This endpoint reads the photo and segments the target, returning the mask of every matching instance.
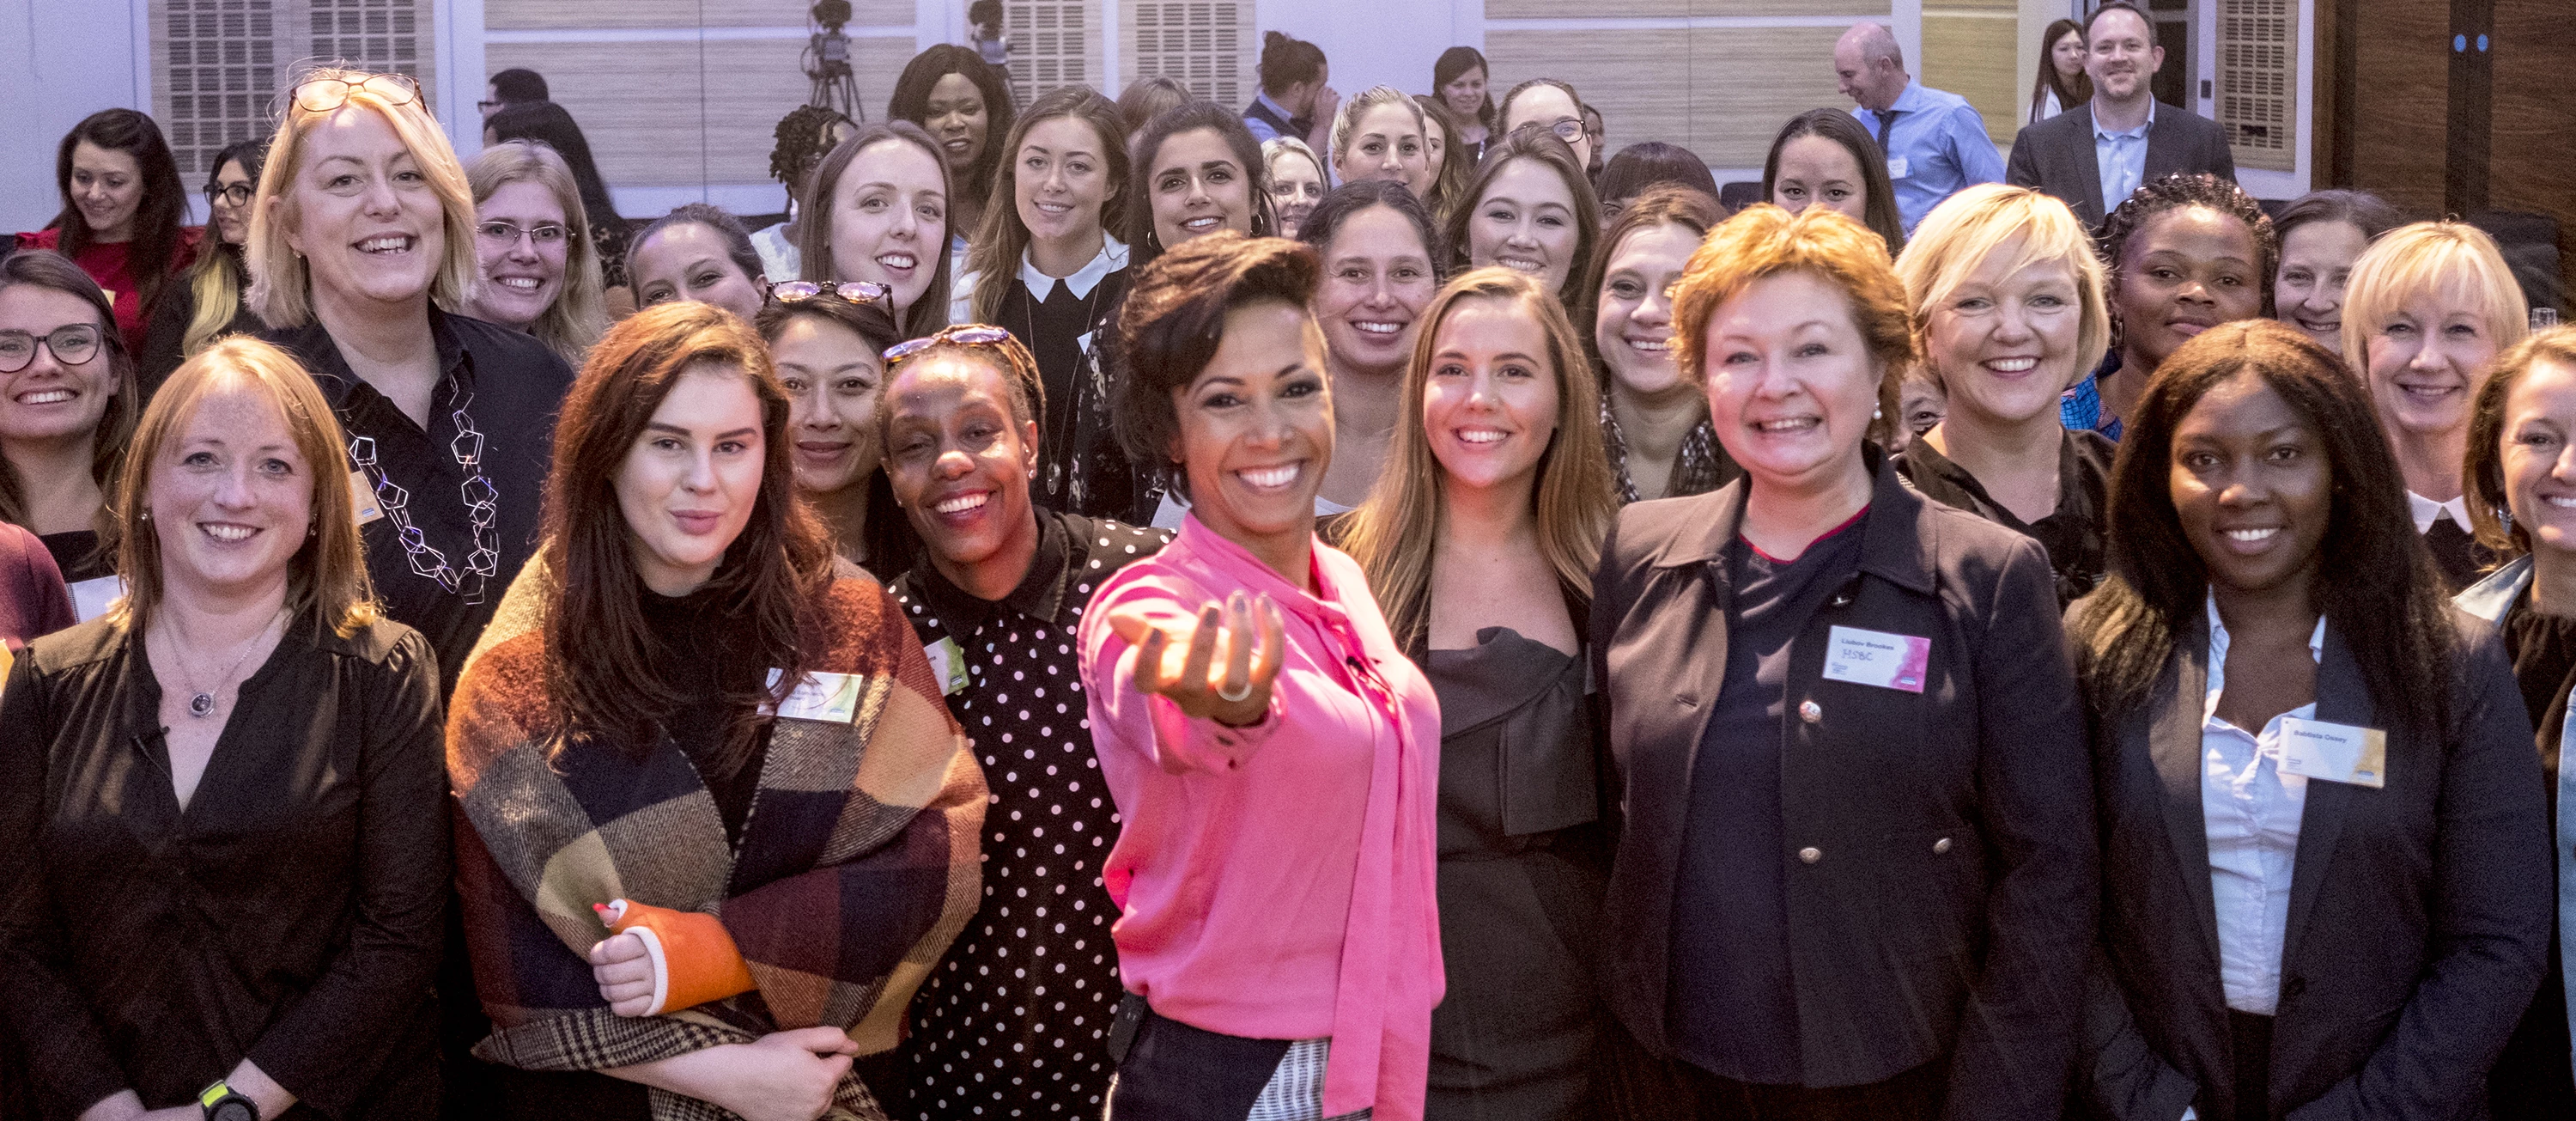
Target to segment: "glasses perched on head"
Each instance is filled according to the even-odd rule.
[[[345,105],[353,93],[362,90],[374,94],[390,105],[408,104],[419,99],[419,86],[415,79],[403,74],[374,74],[355,82],[335,77],[312,78],[299,84],[293,88],[293,103],[308,112],[320,113],[333,111]]]
[[[843,302],[856,305],[885,304],[890,301],[891,287],[880,283],[865,281],[849,281],[831,285],[799,280],[771,284],[768,288],[768,297],[784,304],[796,304],[829,296]]]
[[[497,219],[479,223],[476,228],[480,239],[497,248],[512,248],[525,236],[534,247],[549,248],[563,244],[570,235],[569,227],[559,223],[543,222],[524,227],[510,221]]]
[[[102,339],[99,328],[89,324],[72,324],[59,327],[43,335],[35,335],[22,330],[0,330],[0,373],[15,373],[32,364],[39,343],[49,349],[59,364],[78,367],[97,355]]]
[[[255,192],[254,185],[247,183],[236,183],[231,185],[209,184],[205,190],[205,195],[211,205],[218,202],[237,207],[248,203]]]
[[[951,344],[969,347],[998,347],[1011,340],[1012,336],[1006,329],[982,324],[961,324],[945,328],[929,336],[900,343],[883,351],[883,357],[888,367],[938,345]]]

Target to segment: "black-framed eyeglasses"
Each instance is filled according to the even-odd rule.
[[[361,90],[374,94],[389,105],[409,104],[419,99],[419,85],[413,77],[401,74],[375,74],[354,82],[345,79],[330,77],[308,79],[293,88],[293,101],[298,107],[313,113],[331,112],[345,105],[353,93]]]
[[[558,223],[542,222],[524,228],[511,221],[496,219],[479,223],[476,228],[478,235],[483,241],[499,248],[513,247],[525,236],[534,247],[548,248],[563,244],[570,235],[569,227]]]
[[[849,281],[831,285],[799,280],[773,283],[768,286],[768,297],[783,304],[801,303],[828,295],[843,302],[858,305],[885,304],[890,302],[891,288],[881,283],[865,281]]]
[[[1570,143],[1586,135],[1587,131],[1584,124],[1580,118],[1564,118],[1551,123],[1547,128],[1557,137]]]
[[[1012,340],[1011,334],[1003,328],[981,324],[961,324],[944,328],[929,336],[900,343],[883,351],[883,357],[888,367],[938,345],[951,344],[969,347],[998,347]]]
[[[255,192],[254,186],[246,182],[227,185],[210,184],[205,190],[205,196],[211,204],[219,202],[238,207],[249,202]]]
[[[481,100],[476,103],[479,111],[486,116],[506,104],[496,100]]]
[[[67,366],[81,366],[96,356],[103,340],[98,326],[87,324],[69,324],[54,329],[42,336],[21,330],[0,330],[0,373],[17,373],[32,364],[39,343],[47,348],[58,363]]]

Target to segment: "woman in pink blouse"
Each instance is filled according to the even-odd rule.
[[[1157,556],[1129,565],[1100,588],[1082,622],[1083,676],[1100,764],[1125,824],[1103,872],[1121,916],[1113,930],[1126,990],[1109,1046],[1119,1068],[1108,1115],[1115,1121],[1414,1120],[1422,1113],[1431,1010],[1443,993],[1434,882],[1438,713],[1433,691],[1391,638],[1356,562],[1314,539],[1312,501],[1333,453],[1333,421],[1320,334],[1306,311],[1319,274],[1311,249],[1222,231],[1184,242],[1141,271],[1117,323],[1123,371],[1115,423],[1130,456],[1169,465],[1173,483],[1194,505],[1177,538]]]

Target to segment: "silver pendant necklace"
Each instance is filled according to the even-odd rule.
[[[240,668],[251,652],[259,648],[269,632],[286,613],[282,607],[252,640],[243,649],[223,675],[216,680],[213,689],[198,689],[184,643],[174,641],[171,645],[174,661],[190,694],[188,710],[193,718],[204,718],[213,714],[218,706],[213,692],[221,689]],[[176,638],[176,624],[165,619],[163,628]]]

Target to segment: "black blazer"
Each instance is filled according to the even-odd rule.
[[[2543,783],[2523,702],[2499,643],[2485,625],[2460,616],[2466,650],[2449,737],[2433,744],[2390,733],[2384,789],[2312,780],[2305,794],[2270,1055],[2269,1115],[2286,1119],[2481,1117],[2483,1078],[2530,1001],[2543,972],[2555,901]],[[2108,1118],[2171,1121],[2192,1105],[2204,1119],[2236,1116],[2234,1064],[2222,984],[2200,779],[2208,636],[2205,620],[2185,629],[2148,705],[2099,729],[2096,746],[2104,867],[2103,949],[2087,998],[2083,1089],[2095,1114]],[[2319,720],[2378,727],[2357,663],[2329,621],[2315,685]]]
[[[2038,189],[2067,203],[2088,227],[2098,229],[2122,199],[2104,200],[2088,102],[2020,130],[2012,147],[2005,180],[2011,185]],[[2212,121],[2175,106],[2158,103],[2149,133],[2141,184],[2151,183],[2175,173],[2213,173],[2233,181],[2237,174],[2223,128]]]
[[[1948,1056],[1949,1118],[2055,1118],[2071,1075],[2085,964],[2093,934],[2097,874],[2083,732],[2046,557],[2036,542],[1965,512],[1925,501],[1871,454],[1875,488],[1864,526],[1859,572],[1793,640],[1787,694],[1795,711],[1813,702],[1816,719],[1792,719],[1783,731],[1781,780],[1790,947],[1806,1080],[1816,1086],[1868,1084]],[[1602,550],[1589,626],[1595,676],[1603,693],[1624,825],[1606,907],[1607,995],[1622,1022],[1650,1052],[1665,1056],[1671,915],[1695,755],[1725,674],[1729,591],[1724,551],[1738,532],[1746,481],[1702,495],[1627,505]],[[1822,679],[1830,628],[1835,624],[1930,638],[1926,689],[1920,694]]]

